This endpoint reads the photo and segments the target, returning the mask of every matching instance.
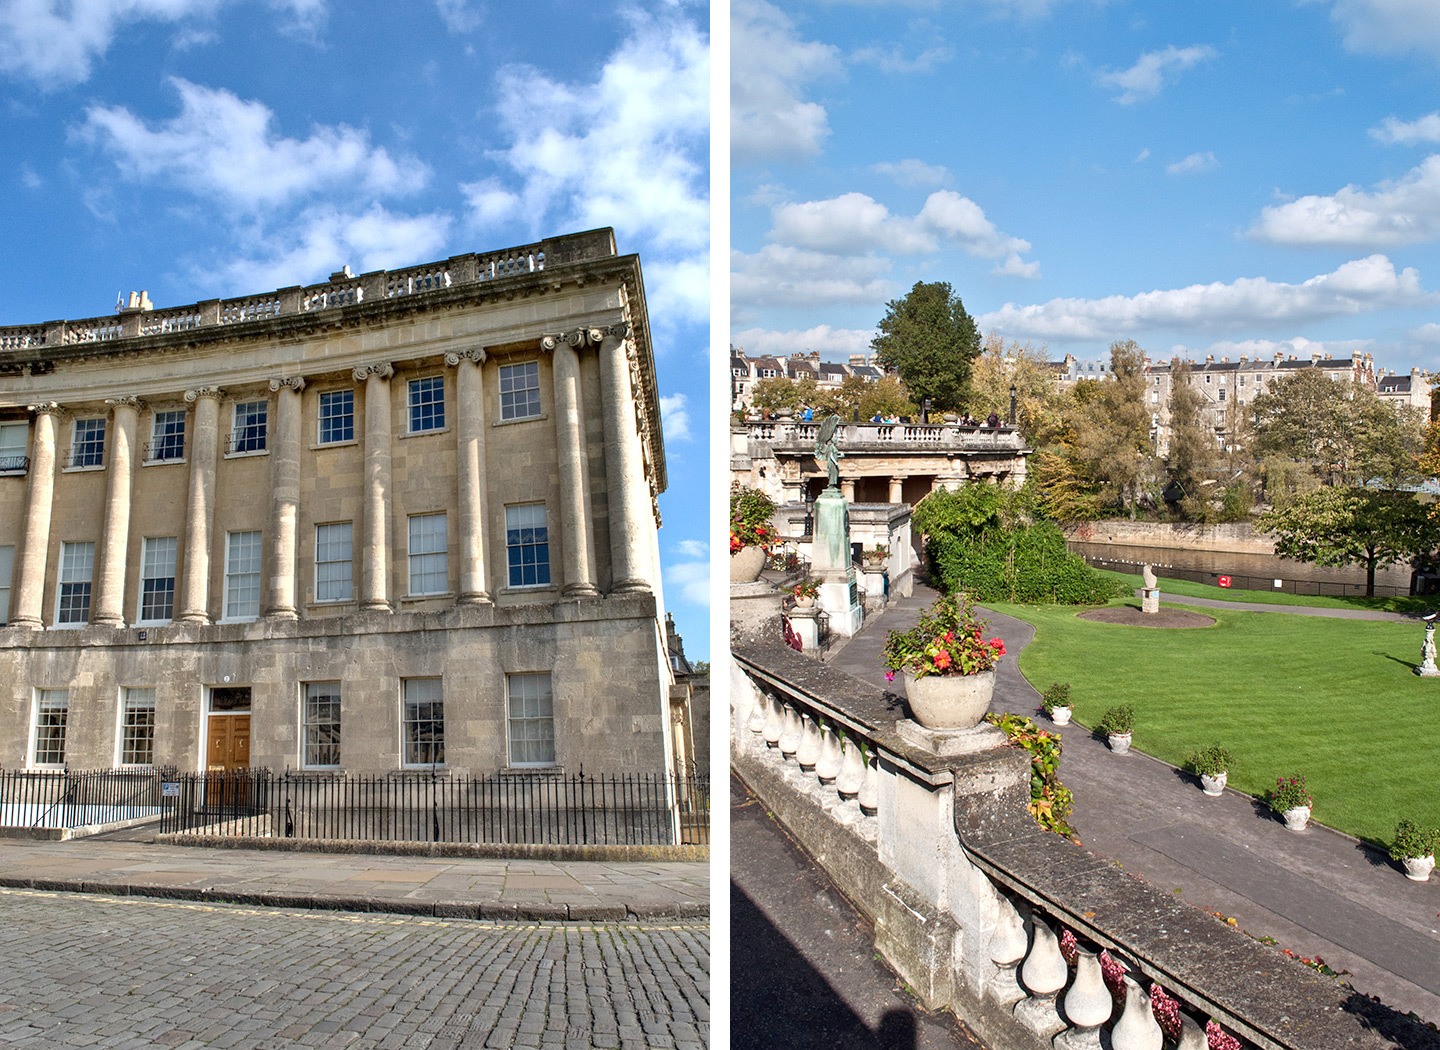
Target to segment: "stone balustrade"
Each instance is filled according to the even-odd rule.
[[[1035,824],[1028,814],[1028,756],[1002,743],[948,758],[914,745],[915,734],[898,731],[906,710],[896,698],[795,653],[767,637],[735,640],[731,675],[733,767],[875,925],[876,946],[928,1008],[949,1007],[997,1050],[1098,1047],[1141,1050],[1260,1047],[1269,1050],[1435,1046],[1436,1033],[1259,943]]]
[[[346,307],[360,303],[419,294],[543,271],[547,262],[567,264],[614,256],[614,244],[609,230],[563,237],[490,253],[457,256],[442,262],[393,271],[378,271],[353,277],[343,270],[326,283],[222,300],[213,300],[160,310],[127,308],[112,316],[0,327],[0,355],[21,354],[37,350],[44,351],[226,326]],[[0,375],[21,365],[0,361]]]
[[[963,426],[955,423],[927,424],[857,422],[841,424],[835,431],[840,450],[889,450],[901,446],[938,450],[949,449],[984,450],[1020,450],[1026,446],[1017,428],[1005,424],[999,427]],[[821,423],[781,419],[770,421],[749,421],[738,425],[746,429],[750,440],[766,443],[779,450],[801,449],[812,452]]]

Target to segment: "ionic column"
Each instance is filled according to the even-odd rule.
[[[23,543],[15,589],[14,614],[10,621],[12,625],[35,630],[43,629],[42,608],[54,490],[56,463],[56,417],[64,412],[54,401],[28,406],[35,415],[35,434],[27,490],[27,500]]]
[[[904,478],[900,477],[892,477],[889,482],[889,502],[893,504],[903,503],[903,486]]]
[[[646,474],[636,407],[636,392],[631,380],[631,368],[624,326],[612,326],[600,344],[600,368],[602,403],[604,414],[604,448],[609,504],[613,592],[651,592],[653,567],[647,555],[647,516],[650,512],[649,483]]]
[[[277,396],[276,418],[269,447],[270,453],[271,504],[268,582],[264,616],[279,619],[297,619],[296,595],[298,508],[300,492],[301,394],[306,382],[300,377],[271,379],[269,387]]]
[[[590,509],[585,467],[585,446],[581,415],[579,361],[575,346],[585,340],[586,332],[576,331],[563,336],[544,337],[542,347],[553,352],[553,374],[559,472],[561,533],[564,553],[564,585],[561,593],[566,599],[599,596],[595,582],[594,557]]]
[[[190,470],[185,539],[184,574],[177,619],[182,622],[206,624],[211,622],[209,607],[209,583],[214,520],[214,502],[218,441],[219,404],[224,391],[214,386],[185,391],[185,400],[195,406],[188,450]]]
[[[484,604],[490,602],[485,569],[486,535],[486,514],[484,481],[485,447],[485,404],[481,366],[487,358],[484,349],[476,349],[446,354],[445,363],[456,368],[457,410],[456,416],[457,450],[459,576],[458,603],[463,604]]]
[[[365,470],[364,514],[361,548],[361,576],[360,609],[391,612],[391,605],[388,597],[390,492],[391,488],[391,407],[387,381],[395,374],[392,365],[388,362],[356,368],[353,373],[354,380],[365,383],[364,465]]]
[[[126,624],[123,607],[133,474],[134,445],[141,402],[135,396],[106,400],[112,411],[112,421],[102,534],[97,557],[97,583],[91,623],[102,626],[121,627]]]

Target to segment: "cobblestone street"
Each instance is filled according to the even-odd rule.
[[[373,914],[294,910],[0,889],[0,1044],[29,1048],[73,1047],[138,1048],[428,1047],[665,1048],[699,1050],[708,1044],[708,921],[574,924],[500,923]]]

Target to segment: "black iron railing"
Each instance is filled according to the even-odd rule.
[[[160,825],[161,832],[325,840],[514,844],[637,845],[709,844],[709,778],[637,774],[609,776],[506,773],[479,778],[436,773],[360,776],[245,770],[222,773],[177,774],[166,789],[170,797]]]
[[[173,771],[146,768],[90,771],[54,770],[0,770],[0,827],[66,829],[158,817],[164,807],[162,785]]]

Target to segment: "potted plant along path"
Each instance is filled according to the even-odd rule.
[[[1267,801],[1272,811],[1281,816],[1288,830],[1301,831],[1306,827],[1311,815],[1314,800],[1308,791],[1304,775],[1296,775],[1278,777],[1275,788],[1269,793]]]
[[[1055,726],[1062,726],[1069,724],[1073,711],[1073,707],[1070,696],[1070,685],[1066,683],[1054,682],[1041,694],[1042,708]]]
[[[770,522],[776,508],[773,501],[759,490],[735,484],[730,489],[730,578],[732,583],[752,582],[758,579],[763,569],[768,551],[775,541],[776,533]]]
[[[1389,850],[1391,858],[1402,863],[1407,878],[1413,881],[1428,881],[1435,864],[1435,851],[1440,842],[1440,829],[1423,830],[1410,819],[1402,819],[1397,826],[1394,840]]]
[[[1107,710],[1098,727],[1099,732],[1106,736],[1109,748],[1116,754],[1125,754],[1130,749],[1134,722],[1134,709],[1130,704],[1114,706]]]
[[[1232,760],[1230,752],[1219,744],[1213,744],[1193,752],[1186,761],[1186,768],[1198,776],[1205,794],[1214,797],[1222,796],[1228,777],[1228,770]]]
[[[973,602],[962,594],[939,597],[908,631],[891,630],[882,656],[887,680],[893,681],[897,673],[903,675],[907,700],[915,721],[927,729],[950,730],[971,728],[979,724],[988,709],[994,690],[996,665],[1006,651],[1002,638],[984,638],[988,623],[974,615]]]
[[[795,604],[798,608],[809,608],[814,607],[819,588],[819,581],[811,577],[806,577],[793,587],[793,593]]]

